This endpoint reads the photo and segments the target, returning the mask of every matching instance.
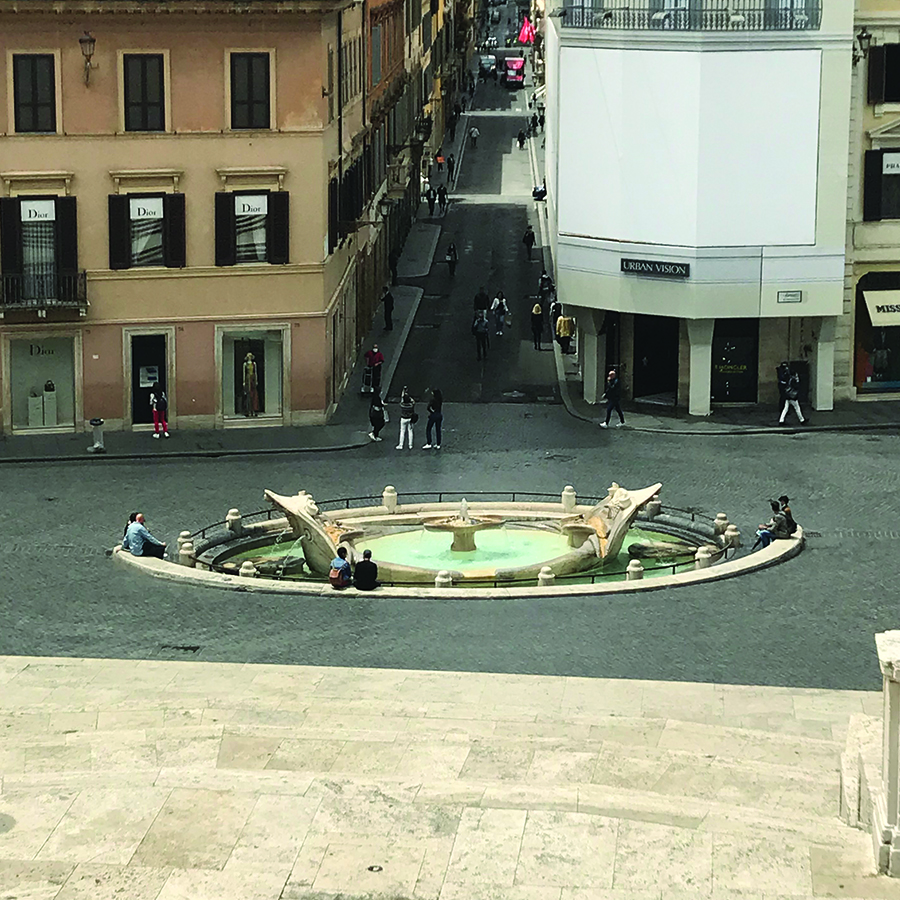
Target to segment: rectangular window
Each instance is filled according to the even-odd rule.
[[[129,204],[131,263],[132,267],[165,266],[164,241],[164,224],[163,197],[132,197]]]
[[[57,276],[56,227],[55,200],[49,200],[23,200],[20,207],[21,215],[22,267],[22,297],[26,300],[36,300],[57,299]]]
[[[900,219],[900,152],[880,150],[870,150],[865,153],[863,215],[864,221],[876,221],[884,219]]]
[[[382,25],[374,25],[371,30],[371,59],[372,73],[371,82],[373,87],[380,83],[382,76]]]
[[[268,53],[233,53],[231,57],[231,129],[267,129],[271,128],[270,105],[270,62]]]
[[[15,130],[20,133],[37,132],[56,132],[55,60],[52,54],[18,54],[13,56],[14,108]]]
[[[255,193],[238,193],[221,192],[216,195],[215,217],[216,223],[216,266],[228,266],[239,264],[288,264],[290,255],[289,194],[283,191],[271,191]]]
[[[268,194],[257,195],[235,195],[235,260],[236,264],[267,262],[267,228]]]
[[[125,131],[165,131],[164,78],[164,59],[162,54],[126,54],[123,59],[124,79]]]

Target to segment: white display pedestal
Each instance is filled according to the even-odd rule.
[[[43,416],[43,398],[40,396],[28,396],[28,428],[38,428],[42,427],[44,423]]]
[[[43,391],[43,425],[52,427],[58,425],[57,406],[57,399],[55,391]]]

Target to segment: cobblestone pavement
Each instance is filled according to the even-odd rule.
[[[169,658],[160,645],[200,645],[195,659],[595,676],[864,689],[878,688],[872,634],[897,625],[894,600],[898,574],[896,492],[900,444],[893,435],[810,434],[787,437],[648,435],[626,429],[606,432],[567,416],[561,406],[447,404],[443,451],[398,453],[389,442],[336,454],[194,460],[5,466],[0,491],[0,560],[5,578],[0,607],[0,654]],[[713,585],[606,598],[539,599],[524,601],[406,601],[293,598],[189,588],[143,577],[106,560],[103,551],[117,540],[128,511],[143,507],[152,531],[173,542],[178,532],[221,519],[231,505],[249,511],[263,507],[263,488],[286,492],[307,489],[320,498],[374,494],[391,482],[401,491],[559,490],[569,482],[584,494],[601,492],[614,480],[632,488],[658,480],[664,482],[664,500],[671,505],[726,512],[748,536],[766,513],[766,497],[787,492],[799,522],[813,533],[807,550],[796,560],[769,570]]]

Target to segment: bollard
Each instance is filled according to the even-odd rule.
[[[550,566],[545,566],[541,568],[538,577],[538,586],[552,586],[555,581],[555,575]]]
[[[197,564],[193,556],[194,548],[192,542],[186,541],[180,545],[179,554],[179,561],[181,565],[193,568]]]
[[[645,511],[648,518],[653,518],[661,514],[661,502],[657,493],[645,504]]]
[[[243,530],[241,514],[237,508],[229,509],[225,519],[225,526],[228,531],[232,533],[236,537],[243,535]]]
[[[574,512],[577,500],[575,491],[573,485],[566,485],[561,494],[561,500],[564,513],[570,514]]]
[[[639,559],[633,559],[629,561],[626,571],[626,579],[627,581],[643,579],[644,573],[644,567]]]
[[[396,510],[398,506],[398,495],[394,486],[390,485],[385,487],[382,496],[382,504],[386,509],[389,514],[393,514]]]
[[[177,553],[180,557],[181,550],[184,544],[191,543],[191,533],[185,530],[180,532],[177,541]]]
[[[435,587],[442,588],[451,587],[453,583],[452,577],[449,571],[441,569],[435,579]]]
[[[103,429],[104,421],[102,418],[93,418],[89,421],[92,428],[93,445],[87,448],[87,453],[98,454],[104,454],[106,451],[104,443]]]
[[[694,565],[695,569],[701,569],[709,567],[711,564],[711,555],[710,550],[707,546],[702,546],[697,549],[694,559]]]
[[[258,575],[258,571],[254,564],[249,560],[244,560],[240,567],[239,576],[246,577],[255,577]]]
[[[718,536],[724,534],[729,524],[727,515],[721,512],[716,515],[713,525],[714,534]]]
[[[741,547],[741,533],[735,524],[729,524],[724,533],[723,537],[726,547],[730,547],[736,550]]]

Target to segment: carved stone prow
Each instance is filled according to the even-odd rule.
[[[603,555],[604,559],[614,559],[619,553],[626,535],[642,507],[656,494],[662,489],[662,483],[657,484],[638,491],[628,491],[621,487],[609,497],[595,511],[607,521],[607,533]]]
[[[302,491],[293,496],[284,496],[265,489],[264,494],[267,501],[277,508],[283,511],[292,531],[295,540],[300,540],[307,565],[312,572],[319,574],[327,574],[330,568],[331,561],[336,555],[338,533],[333,538],[329,531],[338,531],[326,516],[320,512],[309,492]]]

